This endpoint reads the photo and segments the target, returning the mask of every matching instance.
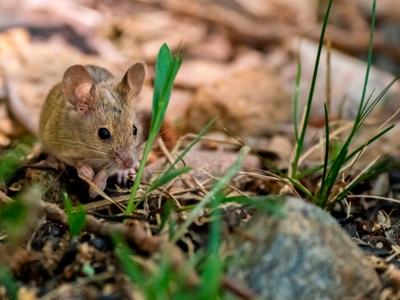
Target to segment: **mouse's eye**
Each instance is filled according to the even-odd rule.
[[[110,138],[110,133],[108,129],[104,128],[100,128],[98,131],[98,134],[99,138],[103,140],[106,139]]]
[[[133,126],[133,135],[136,136],[137,134],[137,128],[134,124]]]

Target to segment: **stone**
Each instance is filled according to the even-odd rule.
[[[205,85],[199,88],[195,94],[189,106],[186,118],[188,126],[188,132],[198,133],[215,116],[219,117],[212,129],[223,129],[220,127],[225,127],[235,135],[244,136],[261,136],[278,125],[287,121],[292,111],[292,99],[284,94],[281,88],[278,77],[272,72],[262,68],[256,67],[251,67],[221,79],[211,84]]]
[[[314,205],[292,197],[288,197],[282,207],[284,218],[259,213],[252,217],[245,227],[244,236],[250,236],[253,242],[247,241],[241,244],[234,253],[232,261],[228,271],[229,276],[246,285],[265,299],[297,299],[346,299],[352,297],[351,299],[360,299],[380,288],[380,282],[376,271],[368,262],[359,248],[331,215]]]

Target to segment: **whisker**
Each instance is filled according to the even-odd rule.
[[[93,148],[94,149],[98,150],[99,148],[96,147],[89,144],[76,141],[65,139],[57,139],[55,140],[62,141],[66,141],[66,142],[78,144]]]
[[[72,145],[66,143],[50,142],[52,144],[58,144],[70,147],[75,147],[73,148],[81,149],[91,152],[100,153],[104,155],[108,155],[108,153],[101,151],[94,150],[85,148],[85,147],[80,146]]]

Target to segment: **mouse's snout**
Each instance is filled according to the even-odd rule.
[[[121,170],[127,169],[131,169],[133,167],[134,161],[132,157],[129,157],[125,155],[117,154],[115,157],[115,159],[117,163],[118,168]]]

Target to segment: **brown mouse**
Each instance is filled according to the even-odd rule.
[[[56,85],[49,93],[41,113],[39,127],[39,135],[45,151],[53,154],[61,161],[76,168],[79,174],[93,181],[103,191],[108,177],[122,171],[134,173],[134,168],[138,166],[146,135],[143,123],[137,114],[135,99],[141,91],[145,75],[144,65],[138,62],[130,67],[123,77],[119,79],[103,68],[92,66],[74,65],[68,68],[63,75],[62,82]],[[92,198],[98,194],[91,188],[89,193]]]

